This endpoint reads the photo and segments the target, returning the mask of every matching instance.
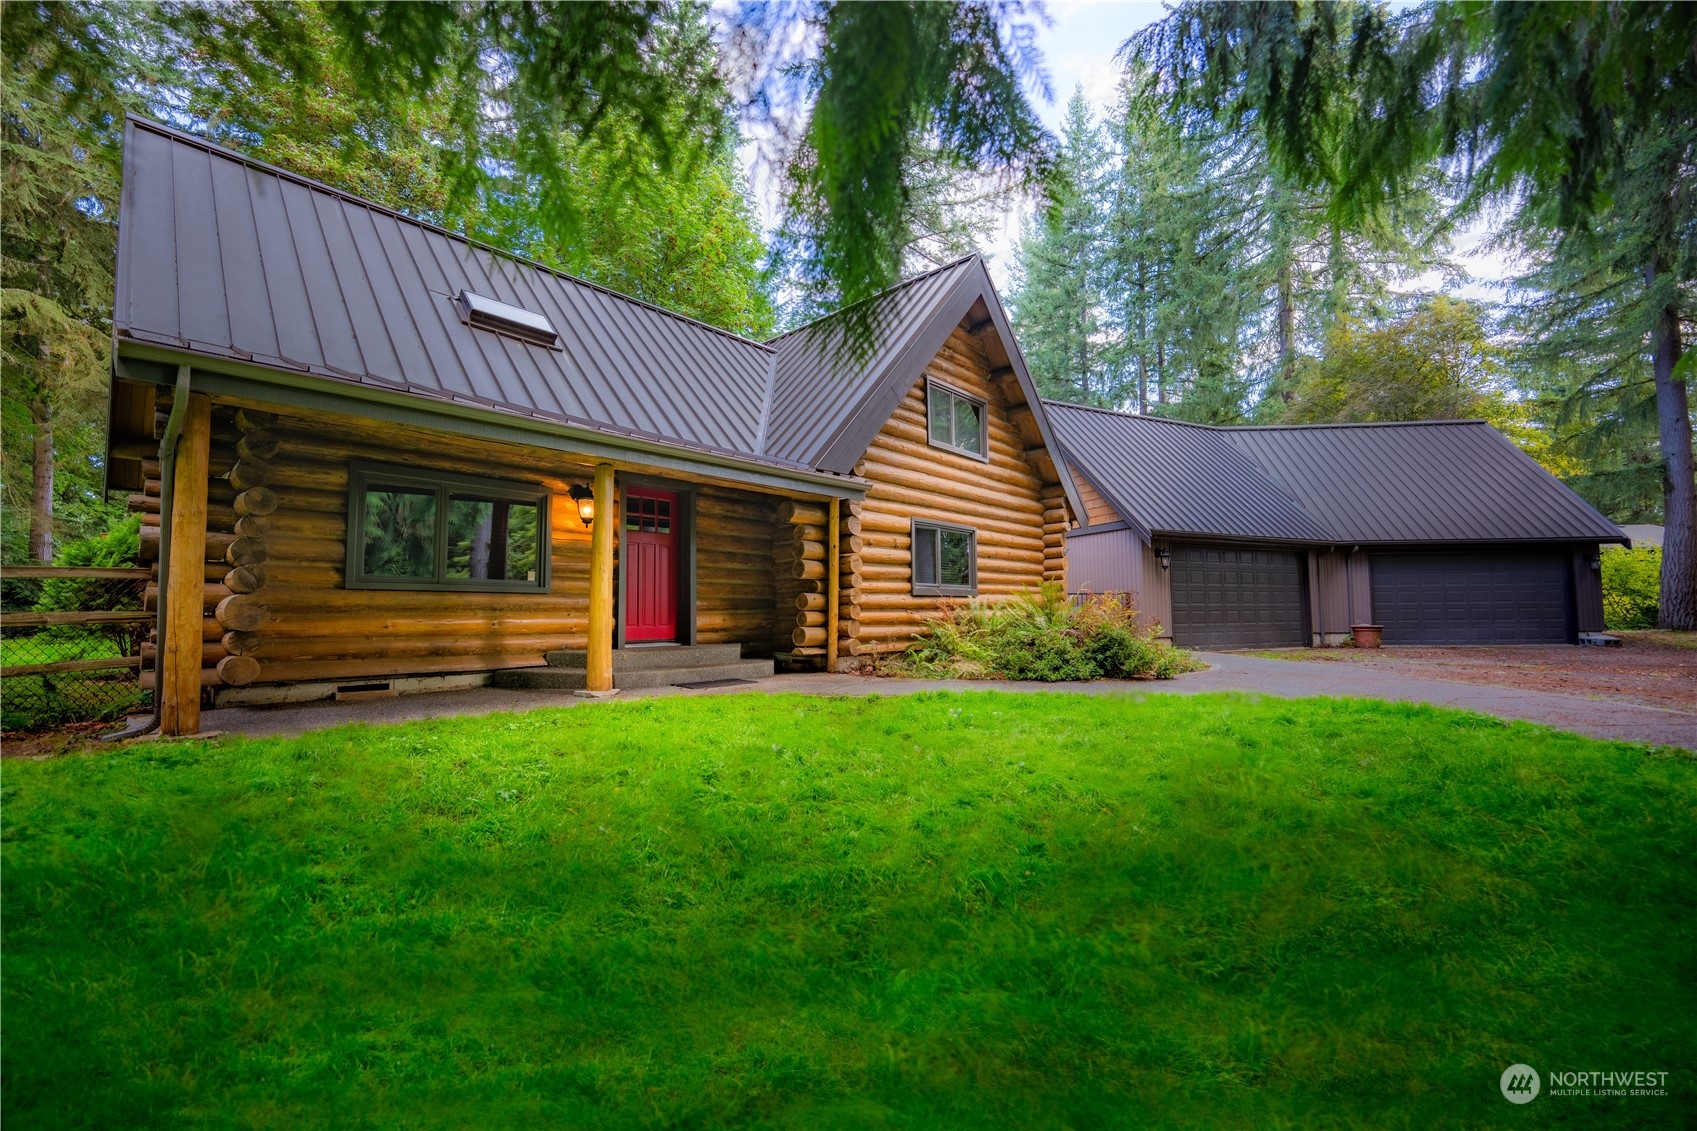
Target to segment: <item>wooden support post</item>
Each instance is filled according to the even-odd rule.
[[[614,499],[614,469],[610,463],[597,463],[594,474],[594,522],[591,535],[590,599],[587,646],[587,691],[604,692],[613,690],[612,655],[614,609],[613,576],[613,555],[616,517]]]
[[[210,397],[191,393],[176,450],[172,496],[165,640],[159,668],[159,732],[163,735],[194,735],[200,727],[204,569],[211,423]]]
[[[828,516],[826,558],[828,570],[826,582],[826,672],[833,673],[837,670],[840,570],[837,566],[839,552],[840,530],[839,504],[834,498],[827,501]]]

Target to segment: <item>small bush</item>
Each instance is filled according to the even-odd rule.
[[[1659,590],[1662,556],[1660,547],[1651,546],[1629,549],[1617,546],[1604,549],[1601,555],[1601,571],[1605,625],[1610,630],[1650,629],[1656,627],[1659,611]]]
[[[925,678],[979,679],[994,678],[1051,682],[1103,678],[1164,679],[1205,666],[1158,639],[1157,628],[1144,626],[1133,606],[1116,596],[1090,596],[1075,604],[1058,583],[1048,583],[1037,592],[993,603],[976,599],[953,606],[931,620],[912,646],[895,661],[894,668],[902,674]]]

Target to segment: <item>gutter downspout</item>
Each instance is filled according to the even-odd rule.
[[[160,727],[160,697],[162,693],[162,664],[168,613],[169,569],[175,459],[184,417],[189,401],[191,378],[191,366],[184,364],[178,366],[173,402],[161,443],[160,529],[159,579],[156,612],[155,686],[152,718],[141,733],[155,733]]]

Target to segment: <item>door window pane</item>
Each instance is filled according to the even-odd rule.
[[[364,574],[369,577],[429,579],[435,577],[435,560],[437,497],[435,491],[401,488],[371,487],[366,490],[364,500]]]

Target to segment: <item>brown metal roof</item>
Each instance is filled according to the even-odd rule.
[[[773,352],[769,347],[515,257],[144,120],[132,119],[127,129],[115,329],[120,338],[508,412],[763,459],[759,442]],[[462,289],[544,315],[559,333],[562,347],[553,349],[467,324],[457,300]]]
[[[770,341],[776,352],[772,410],[767,443],[772,454],[814,466],[826,466],[834,453],[850,467],[870,442],[870,435],[842,446],[836,443],[863,416],[876,419],[874,434],[982,291],[973,283],[989,284],[980,259],[972,256],[910,279],[869,301],[873,340],[858,352],[848,339],[847,311],[841,311]],[[894,400],[880,412],[877,393],[892,385],[898,386]]]
[[[1313,544],[1360,543],[1396,544],[1537,541],[1620,541],[1622,532],[1485,421],[1457,421],[1269,427],[1216,427],[1047,402],[1047,416],[1070,460],[1142,534],[1195,535]]]
[[[127,122],[114,326],[117,339],[394,391],[427,401],[450,402],[790,468],[846,474],[961,319],[980,302],[1008,348],[1011,366],[1045,430],[1040,404],[987,271],[976,256],[916,277],[872,299],[873,341],[857,352],[845,338],[843,311],[768,343],[755,342],[512,255],[142,118]],[[506,334],[469,322],[462,291],[542,316],[559,336]]]

